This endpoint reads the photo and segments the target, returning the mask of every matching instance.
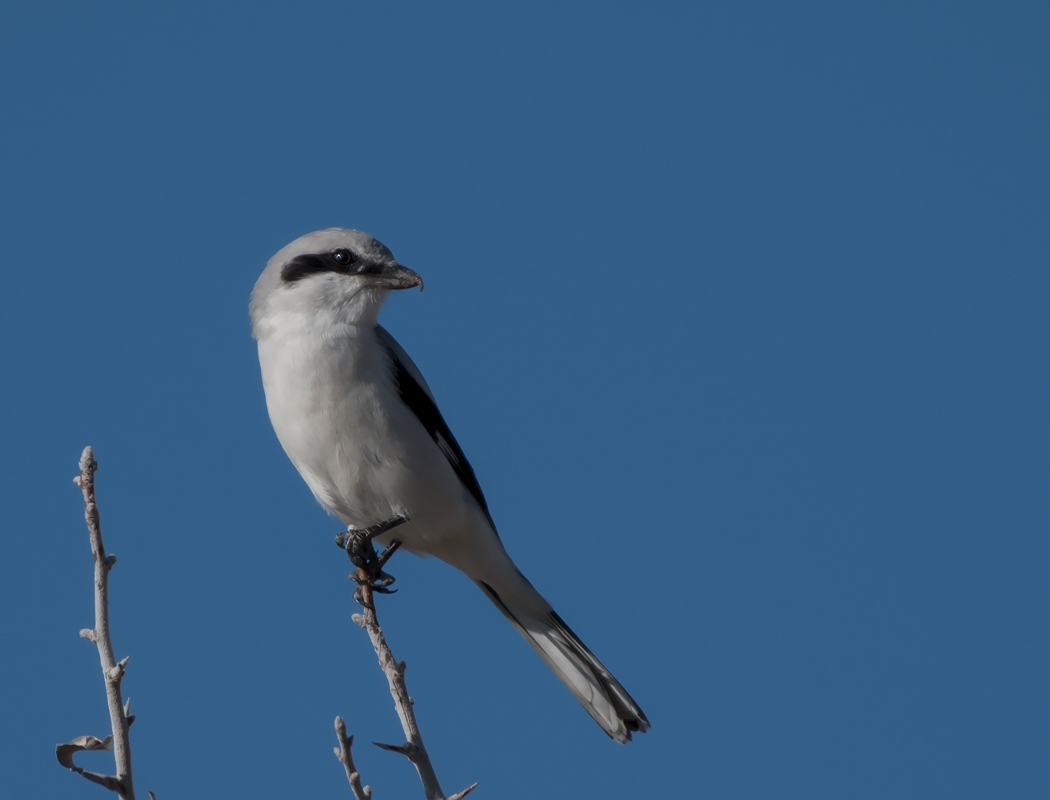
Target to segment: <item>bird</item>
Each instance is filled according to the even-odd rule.
[[[395,538],[411,553],[438,558],[463,573],[476,584],[563,683],[606,734],[621,744],[650,726],[641,708],[518,569],[502,543],[475,473],[445,421],[422,372],[377,318],[388,292],[424,286],[420,275],[399,263],[388,248],[365,232],[336,227],[305,234],[278,251],[268,262],[251,292],[249,307],[253,337],[256,341],[268,414],[280,444],[320,505],[354,532],[400,517],[405,522],[376,540],[387,545]]]

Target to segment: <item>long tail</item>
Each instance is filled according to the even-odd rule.
[[[645,714],[622,686],[573,632],[519,571],[514,570],[514,578],[502,581],[498,589],[481,580],[474,580],[478,585],[572,693],[588,713],[609,736],[621,744],[630,741],[632,732],[646,732],[650,726]]]

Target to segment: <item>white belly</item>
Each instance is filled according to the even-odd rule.
[[[402,514],[410,520],[388,537],[401,539],[407,549],[422,554],[430,554],[454,563],[457,559],[443,546],[449,537],[485,523],[483,514],[413,412],[400,400],[383,350],[372,341],[365,343],[354,337],[375,337],[373,329],[349,328],[339,336],[325,339],[308,330],[279,337],[271,336],[259,340],[259,354],[269,415],[280,443],[320,503],[345,524],[363,528]]]

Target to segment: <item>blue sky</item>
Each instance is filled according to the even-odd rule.
[[[3,352],[5,567],[0,749],[10,795],[97,799],[102,791],[57,767],[52,745],[108,726],[96,651],[76,634],[91,623],[91,562],[73,475],[82,446],[95,446],[106,548],[120,557],[110,581],[116,652],[132,657],[123,689],[133,699],[135,779],[140,796],[349,797],[330,724],[341,713],[357,737],[356,762],[380,798],[419,792],[407,763],[366,743],[401,740],[388,695],[364,634],[352,625],[348,565],[330,542],[336,531],[285,458],[267,420],[246,309],[249,290],[271,253],[304,232],[337,224],[369,231],[426,279],[426,292],[392,296],[382,320],[417,361],[478,475],[503,538],[519,565],[645,708],[654,729],[624,749],[607,739],[473,585],[442,564],[400,555],[391,566],[401,591],[380,606],[446,791],[480,780],[479,797],[1044,798],[1050,790],[1049,406],[1050,16],[1044,4],[482,3],[42,3],[0,10],[0,227],[5,245]]]

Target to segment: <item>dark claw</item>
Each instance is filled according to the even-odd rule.
[[[396,581],[394,577],[384,572],[382,568],[401,545],[401,541],[394,541],[378,555],[372,542],[374,538],[407,521],[406,517],[398,516],[362,530],[348,530],[335,536],[336,545],[346,551],[352,563],[367,575],[368,579],[361,579],[354,575],[350,576],[360,584],[369,585],[375,592],[390,594],[396,591],[386,588]],[[355,599],[359,599],[359,587],[355,592]]]

